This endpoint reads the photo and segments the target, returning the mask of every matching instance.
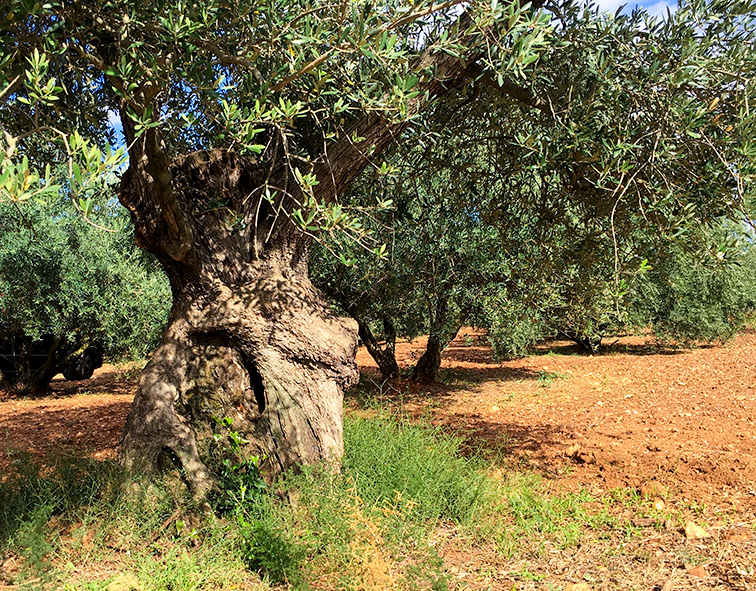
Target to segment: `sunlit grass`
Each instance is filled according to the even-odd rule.
[[[341,472],[324,465],[292,474],[264,492],[254,501],[220,516],[206,515],[196,509],[177,473],[167,473],[158,481],[133,482],[115,464],[59,457],[40,470],[27,458],[16,457],[13,473],[0,485],[0,551],[16,558],[20,568],[8,582],[27,582],[26,588],[113,590],[185,590],[305,588],[316,586],[350,589],[446,589],[449,576],[440,553],[446,533],[453,532],[458,544],[489,547],[505,559],[547,544],[566,549],[580,544],[587,532],[615,526],[605,510],[586,493],[556,495],[536,474],[498,469],[493,476],[482,458],[462,454],[461,440],[430,426],[379,410],[375,418],[348,418],[345,425],[345,454]]]

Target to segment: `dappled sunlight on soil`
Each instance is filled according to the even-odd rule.
[[[54,379],[48,396],[40,398],[20,398],[12,396],[10,392],[0,392],[0,469],[7,468],[8,456],[7,451],[26,451],[39,460],[49,451],[75,449],[99,459],[115,459],[115,450],[136,388],[135,373],[106,364],[89,380],[70,382],[59,376]]]
[[[450,534],[440,548],[453,581],[461,589],[524,590],[563,589],[572,591],[638,589],[661,591],[700,589],[756,590],[756,334],[752,329],[725,346],[679,349],[659,347],[651,338],[631,337],[619,339],[605,353],[587,356],[567,341],[548,342],[532,357],[496,364],[480,334],[466,329],[444,353],[439,385],[425,386],[401,379],[391,384],[383,382],[371,360],[361,351],[364,381],[349,397],[350,407],[391,407],[463,435],[469,450],[478,452],[493,463],[492,473],[505,477],[512,469],[540,473],[553,492],[586,490],[595,498],[596,512],[608,509],[613,517],[627,524],[625,532],[585,527],[578,545],[565,548],[546,542],[506,559],[498,548],[466,543]],[[398,344],[398,358],[406,374],[422,352],[423,340]],[[688,523],[705,524],[708,538],[699,539],[685,530]],[[369,393],[382,399],[377,406]]]
[[[571,489],[586,487],[596,495],[618,487],[639,488],[645,481],[656,480],[665,486],[671,498],[705,504],[722,510],[748,506],[756,510],[756,333],[750,330],[726,346],[667,351],[640,337],[621,338],[604,355],[583,355],[566,342],[547,343],[533,357],[496,364],[481,333],[465,328],[444,353],[439,384],[421,385],[402,378],[390,384],[382,381],[368,354],[361,348],[357,359],[363,370],[363,383],[347,395],[347,409],[384,403],[433,421],[465,436],[468,447],[499,458],[509,466],[525,466],[541,471]],[[136,386],[136,372],[105,365],[90,380],[78,382],[53,381],[50,397],[23,400],[0,393],[0,446],[42,455],[50,446],[75,446],[101,457],[112,457]],[[397,345],[399,365],[408,371],[423,351],[423,337]]]

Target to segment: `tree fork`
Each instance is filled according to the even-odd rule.
[[[386,379],[395,379],[399,377],[399,368],[397,363],[395,354],[396,332],[394,325],[390,318],[386,317],[383,320],[385,345],[382,347],[366,321],[359,316],[350,311],[353,317],[357,320],[359,328],[359,336],[366,348],[377,364],[382,375]]]

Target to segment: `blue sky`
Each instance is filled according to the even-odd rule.
[[[632,0],[596,0],[596,4],[601,7],[603,11],[616,12],[617,8],[622,5],[626,5],[626,11],[630,11],[633,7],[637,5],[646,9],[650,14],[658,16],[666,16],[668,8],[673,12],[677,6],[677,0],[648,0],[644,1]]]

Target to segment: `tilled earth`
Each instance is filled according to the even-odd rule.
[[[756,331],[749,330],[727,345],[685,349],[664,348],[643,337],[620,338],[601,355],[584,355],[568,342],[550,342],[529,358],[495,364],[488,347],[475,331],[464,330],[445,352],[438,386],[421,386],[407,382],[384,384],[365,350],[357,357],[369,384],[390,404],[463,435],[469,447],[494,459],[501,465],[540,472],[552,490],[590,491],[598,510],[607,509],[626,526],[626,531],[593,531],[574,547],[562,548],[544,542],[507,560],[493,548],[466,546],[452,536],[443,542],[441,552],[460,589],[519,590],[612,591],[629,589],[663,591],[692,589],[756,591]],[[422,353],[423,339],[398,345],[399,365],[412,366]],[[359,393],[351,405],[364,406]]]
[[[444,353],[439,385],[418,385],[402,379],[384,384],[364,349],[357,357],[363,371],[363,383],[346,397],[348,413],[364,406],[366,395],[461,434],[471,449],[494,458],[503,471],[509,466],[541,473],[554,490],[588,490],[599,505],[618,490],[633,491],[652,511],[646,520],[634,509],[618,509],[640,533],[631,543],[613,538],[586,542],[570,549],[540,548],[536,555],[505,561],[490,547],[472,548],[450,534],[438,540],[457,588],[475,589],[562,589],[571,591],[629,589],[719,589],[756,590],[756,332],[751,329],[727,345],[685,349],[667,349],[642,336],[621,338],[600,355],[585,355],[566,342],[550,342],[529,358],[501,363],[494,362],[481,334],[466,328]],[[50,397],[22,400],[0,391],[0,448],[24,449],[40,459],[50,448],[77,448],[100,458],[112,458],[136,386],[134,373],[106,365],[85,382],[54,381]],[[422,354],[423,338],[397,344],[399,364],[408,369]],[[708,538],[684,529],[690,522],[705,526]],[[7,454],[0,454],[0,471],[7,469]]]
[[[574,488],[586,487],[596,495],[620,487],[639,488],[652,481],[663,486],[673,498],[724,510],[744,508],[756,513],[756,331],[750,330],[725,346],[690,349],[665,349],[638,337],[621,338],[602,355],[583,355],[567,342],[551,342],[532,357],[498,364],[492,361],[490,351],[474,331],[464,331],[444,353],[439,385],[383,384],[384,397],[465,435],[473,448],[498,450],[508,458],[524,462]],[[398,357],[404,365],[411,365],[422,350],[418,341],[399,345]],[[380,386],[380,378],[363,350],[357,358],[366,374]]]

